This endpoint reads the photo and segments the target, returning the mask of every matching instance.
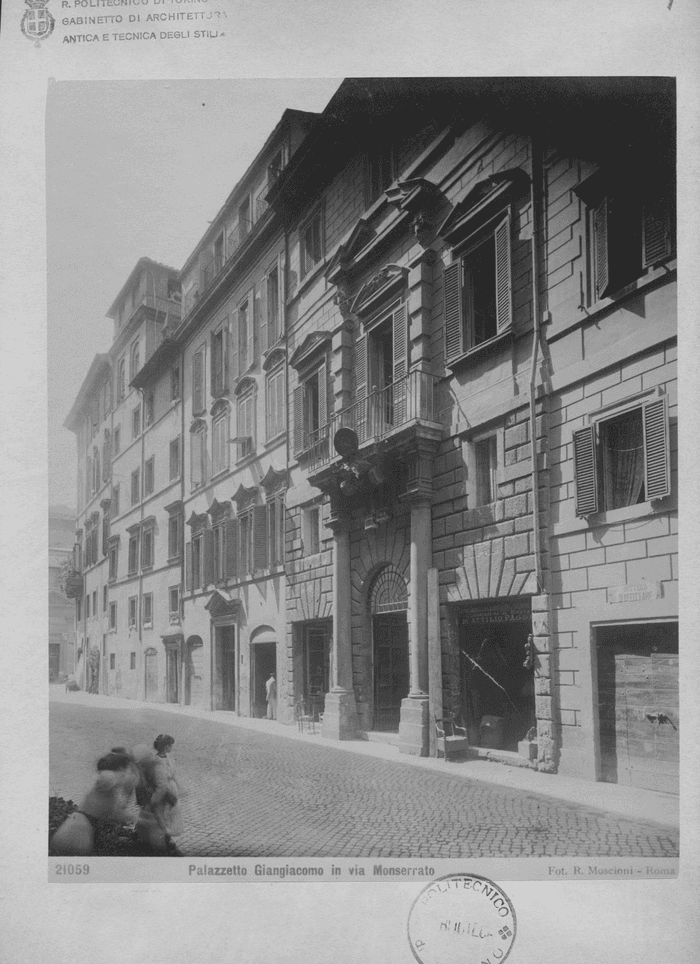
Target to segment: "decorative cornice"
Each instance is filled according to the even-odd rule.
[[[177,500],[165,506],[164,507],[165,511],[171,515],[183,512],[183,504],[182,500]]]
[[[231,502],[227,500],[220,502],[215,498],[207,510],[207,514],[211,517],[212,522],[218,521],[223,518],[227,518],[230,516],[232,509]]]
[[[204,607],[210,614],[213,618],[236,614],[240,608],[241,604],[239,599],[234,598],[224,591],[216,589]]]
[[[131,535],[136,535],[140,532],[141,526],[141,522],[138,522],[130,526],[126,527],[126,531]]]
[[[234,394],[238,397],[250,391],[255,391],[257,388],[257,381],[253,376],[245,374],[241,377],[238,382],[234,391]]]
[[[377,308],[380,303],[399,293],[407,283],[409,269],[396,264],[388,264],[361,287],[350,308],[351,312],[361,317],[366,315]]]
[[[186,524],[191,527],[193,533],[201,530],[207,527],[208,521],[208,516],[206,512],[198,514],[193,510]]]
[[[267,372],[268,372],[278,364],[284,361],[285,357],[285,350],[279,345],[275,346],[266,353],[262,362],[262,369]]]
[[[241,483],[236,491],[232,496],[232,500],[236,503],[238,509],[240,510],[241,506],[256,500],[259,494],[259,490],[258,486],[246,487]]]
[[[293,353],[288,363],[297,371],[318,359],[326,350],[332,339],[332,333],[329,331],[316,331],[307,335],[303,342]]]
[[[180,646],[184,640],[184,635],[181,633],[171,633],[161,634],[162,643],[167,647],[172,646]]]
[[[376,236],[376,232],[370,226],[366,219],[360,218],[348,236],[346,241],[339,245],[324,272],[325,277],[331,284],[337,284],[350,267],[357,254],[365,248]]]
[[[453,245],[477,231],[497,215],[513,200],[524,195],[530,185],[530,178],[524,170],[517,168],[509,171],[500,172],[477,183],[455,207],[438,229],[438,235]]]
[[[189,430],[190,433],[194,433],[198,431],[203,428],[206,430],[207,424],[205,420],[200,417],[197,417],[191,422]]]
[[[222,412],[230,412],[231,404],[228,398],[224,396],[219,396],[214,401],[210,410],[210,415],[213,417]]]
[[[288,473],[286,469],[282,469],[278,470],[270,465],[265,475],[259,484],[267,491],[271,491],[279,488],[286,487],[288,480]]]
[[[402,211],[407,211],[411,213],[423,213],[430,209],[438,206],[444,198],[440,189],[433,183],[423,178],[418,177],[399,181],[385,191],[388,202]]]

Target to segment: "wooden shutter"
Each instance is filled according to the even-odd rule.
[[[598,512],[598,490],[595,433],[595,426],[588,426],[573,433],[574,457],[574,469],[576,504],[576,515],[585,516]]]
[[[408,356],[408,318],[407,305],[404,303],[397,308],[393,316],[393,408],[394,424],[399,425],[404,423],[407,418],[407,388]]]
[[[213,398],[219,393],[220,387],[220,374],[221,356],[217,348],[216,339],[216,334],[212,333],[210,339],[210,390]]]
[[[609,234],[609,202],[606,196],[595,210],[594,215],[595,253],[596,287],[595,295],[597,300],[606,295],[610,282],[608,238]]]
[[[368,370],[367,347],[367,336],[361,332],[357,336],[355,347],[355,397],[357,405],[356,428],[358,438],[361,442],[366,438],[367,430],[367,392]]]
[[[191,480],[192,486],[197,486],[201,484],[203,480],[202,470],[203,456],[202,458],[203,436],[203,432],[196,430],[190,434],[191,464]]]
[[[495,231],[496,294],[497,335],[509,330],[512,323],[512,285],[511,262],[510,219],[508,215],[497,227]]]
[[[303,384],[294,389],[293,399],[294,413],[294,455],[297,456],[304,450],[304,428],[303,407],[304,393]]]
[[[326,360],[318,372],[318,397],[319,419],[319,430],[329,422],[328,413],[328,363]]]
[[[274,344],[275,338],[275,334],[273,330],[268,333],[267,304],[267,292],[268,276],[264,276],[260,285],[259,298],[260,330],[260,351],[263,355],[267,350],[269,344]]]
[[[191,541],[187,541],[185,549],[185,584],[187,592],[192,590],[192,545]]]
[[[251,367],[255,361],[256,324],[255,298],[254,294],[248,296],[247,304],[248,308],[247,312],[248,328],[247,361],[247,367]]]
[[[237,311],[233,311],[231,315],[231,340],[230,338],[231,345],[230,366],[232,382],[235,382],[238,377],[239,353],[238,345],[239,335],[238,315]]]
[[[463,312],[462,299],[462,261],[458,260],[446,267],[443,275],[445,359],[448,364],[463,352],[462,335]]]
[[[204,352],[200,349],[194,354],[193,361],[193,413],[201,412],[204,408],[203,377]]]
[[[214,547],[213,531],[210,529],[204,529],[202,536],[203,577],[202,588],[215,582],[215,570]]]
[[[278,266],[278,309],[277,330],[280,337],[283,335],[285,328],[286,312],[285,299],[285,285],[286,255],[284,251],[279,255]]]
[[[229,387],[229,335],[228,320],[225,320],[222,330],[222,359],[221,363],[222,371],[222,389],[226,391]]]
[[[237,519],[233,518],[226,521],[225,526],[226,551],[225,564],[225,574],[227,578],[236,578],[237,574],[238,548],[238,523]]]
[[[254,571],[265,569],[268,567],[268,505],[258,505],[253,507],[253,565]]]
[[[282,496],[276,499],[276,525],[277,531],[276,535],[277,543],[277,558],[275,561],[280,564],[284,564],[285,554],[285,521],[286,515],[285,500]]]
[[[666,396],[661,397],[645,404],[643,410],[645,486],[645,500],[661,499],[669,496],[671,491],[668,410],[668,402]]]
[[[660,263],[672,256],[673,250],[671,227],[670,208],[671,200],[666,197],[647,198],[644,203],[643,224],[643,267],[648,268]]]

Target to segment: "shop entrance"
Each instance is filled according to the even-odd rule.
[[[158,661],[156,649],[151,647],[145,651],[144,657],[145,659],[145,697],[146,701],[156,701],[158,698],[158,686],[157,665]]]
[[[235,682],[235,640],[234,629],[232,625],[215,627],[214,696],[214,709],[221,710],[236,710]]]
[[[257,718],[264,718],[267,712],[266,683],[271,674],[277,679],[276,662],[276,642],[263,642],[252,645],[252,692],[253,716]]]
[[[325,702],[325,695],[330,689],[330,657],[332,634],[332,622],[320,622],[306,626],[304,635],[303,694],[304,698],[307,702],[307,710],[319,717],[323,715]]]
[[[678,624],[674,622],[601,626],[596,629],[601,778],[605,782],[622,783],[648,789],[679,792],[679,743]]]
[[[408,602],[406,581],[398,570],[391,566],[387,566],[380,570],[372,583],[369,594],[369,610],[371,622],[373,667],[373,730],[384,732],[397,732],[399,728],[401,703],[410,693],[410,672],[407,615]]]
[[[519,743],[536,724],[533,667],[528,642],[531,626],[528,601],[527,610],[523,607],[496,606],[471,609],[460,614],[459,635],[463,716],[467,726],[470,745],[517,752]]]

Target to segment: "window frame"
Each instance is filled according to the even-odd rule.
[[[223,402],[214,412],[212,420],[212,479],[230,469],[229,445],[230,431],[230,410],[227,403]],[[220,433],[224,434],[223,438],[219,438]],[[219,455],[222,459],[219,465]]]
[[[197,416],[202,415],[206,410],[206,343],[202,342],[195,350],[192,357],[192,415]]]
[[[127,624],[129,630],[138,628],[138,596],[136,595],[128,597],[127,615],[128,614]]]
[[[181,600],[181,588],[179,584],[178,585],[169,587],[168,590],[169,614],[169,623],[180,622]],[[176,593],[176,605],[173,609],[173,593]]]
[[[154,596],[153,592],[147,592],[142,595],[141,600],[141,611],[142,629],[148,629],[153,628],[154,622]],[[148,611],[150,606],[150,614]]]
[[[171,370],[170,377],[170,398],[171,402],[180,400],[181,394],[181,372],[180,365],[176,363]]]
[[[206,464],[207,442],[207,426],[205,421],[201,420],[190,431],[190,482],[191,490],[193,491],[205,485],[207,480]],[[198,478],[196,473],[194,469],[198,469]],[[198,440],[195,445],[195,436]]]
[[[319,502],[302,507],[302,544],[305,557],[317,555],[322,551],[322,538],[323,504]],[[315,516],[315,523],[313,520]]]
[[[299,228],[300,274],[300,280],[304,279],[309,275],[320,265],[324,263],[326,242],[325,233],[325,225],[324,206],[320,205],[303,221]],[[307,256],[306,234],[312,228],[317,220],[318,222],[319,244],[319,256],[310,263]]]
[[[131,422],[132,434],[132,441],[138,439],[141,434],[141,406],[139,403],[132,411],[132,418]]]
[[[398,174],[397,153],[396,145],[385,138],[378,138],[375,144],[365,152],[365,206],[370,207],[381,197],[396,179]],[[379,175],[375,189],[373,173],[379,167]],[[388,148],[388,170],[384,169],[386,158]]]
[[[140,466],[131,471],[131,483],[130,487],[131,505],[132,508],[140,504],[141,498],[141,487]],[[134,496],[136,492],[136,498]]]
[[[117,611],[117,601],[110,601],[109,608],[109,632],[116,632],[118,624],[117,621],[118,614]]]
[[[155,523],[149,523],[142,526],[141,539],[141,551],[140,555],[141,569],[145,570],[153,568],[155,561]]]
[[[169,481],[173,482],[180,478],[181,474],[181,436],[179,435],[169,441]],[[173,471],[174,464],[176,471]],[[176,457],[174,459],[174,453]]]
[[[168,563],[174,562],[180,558],[182,553],[183,533],[183,517],[181,512],[174,512],[169,515],[168,524]]]
[[[129,533],[127,568],[127,575],[133,575],[139,572],[140,549],[140,544],[139,531]]]
[[[280,437],[286,431],[286,389],[285,368],[284,361],[271,370],[266,376],[266,437],[268,442]],[[274,407],[275,417],[273,424],[272,413]],[[274,405],[270,402],[274,394]]]
[[[237,398],[236,407],[236,436],[238,440],[237,455],[237,462],[241,462],[256,454],[256,385],[252,384],[244,389]],[[245,431],[249,424],[250,431]],[[249,441],[239,441],[245,438]]]
[[[149,457],[145,462],[144,467],[144,498],[153,494],[155,490],[155,454]]]
[[[136,339],[130,347],[129,359],[130,381],[134,379],[138,373],[141,367],[140,362],[140,339]]]

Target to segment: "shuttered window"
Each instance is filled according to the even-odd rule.
[[[228,390],[228,326],[227,321],[220,329],[211,335],[211,393],[213,397],[218,397]]]
[[[170,481],[173,481],[179,477],[180,473],[180,438],[179,436],[170,441],[169,454],[169,475]]]
[[[212,433],[212,468],[213,476],[228,469],[229,465],[229,415],[227,410],[216,416],[213,422]]]
[[[512,284],[510,218],[507,214],[490,233],[446,268],[443,276],[445,358],[447,364],[451,364],[467,352],[510,330],[512,323]]]
[[[255,572],[268,568],[268,505],[258,505],[253,508],[253,563]]]
[[[306,378],[294,392],[294,454],[298,455],[321,443],[325,437],[321,431],[328,423],[328,372],[327,365],[325,361],[322,366]]]
[[[226,521],[225,526],[225,553],[226,577],[230,579],[235,579],[238,574],[238,520],[234,518]]]
[[[266,432],[268,440],[275,438],[285,430],[284,367],[280,367],[267,376],[266,385]]]
[[[648,269],[662,263],[672,257],[674,253],[674,240],[672,226],[672,199],[667,195],[647,197],[644,202],[643,215],[643,266]]]
[[[205,371],[204,367],[205,357],[204,347],[202,345],[195,353],[193,357],[192,390],[192,412],[194,415],[202,413],[205,409],[204,375]]]
[[[190,434],[191,476],[191,485],[193,489],[203,484],[205,480],[206,431],[206,426],[200,424],[198,428]]]
[[[255,391],[250,391],[238,399],[237,408],[237,430],[236,434],[238,441],[238,459],[242,460],[253,453],[255,449]]]
[[[583,516],[668,497],[671,491],[668,403],[666,396],[659,396],[573,433],[576,507],[576,515]]]
[[[284,494],[278,494],[270,499],[267,504],[268,518],[267,522],[269,553],[269,565],[273,567],[284,564],[284,556],[285,516]]]

